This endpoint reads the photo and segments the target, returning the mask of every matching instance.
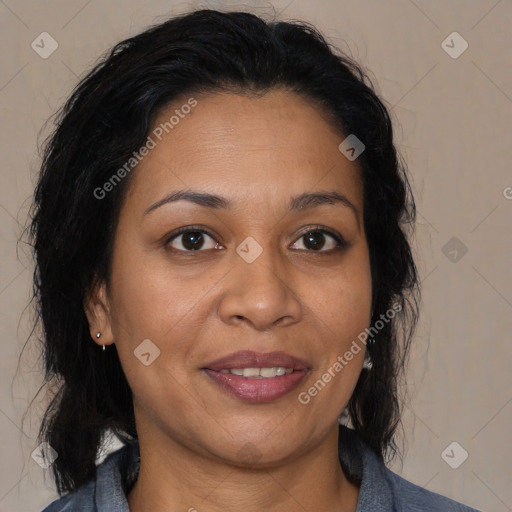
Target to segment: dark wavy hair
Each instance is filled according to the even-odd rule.
[[[137,440],[131,391],[121,366],[115,345],[104,351],[91,339],[83,301],[96,280],[109,280],[113,241],[120,209],[131,178],[127,177],[100,201],[93,194],[146,142],[153,121],[163,107],[185,95],[218,92],[260,94],[280,88],[302,96],[322,109],[343,137],[354,133],[367,147],[358,159],[364,183],[364,224],[369,248],[373,291],[372,325],[395,304],[401,304],[401,313],[377,332],[367,348],[373,361],[372,371],[363,370],[347,408],[352,426],[383,462],[399,453],[395,439],[403,400],[399,384],[403,377],[409,345],[418,318],[418,276],[407,238],[415,220],[415,207],[405,169],[393,143],[392,121],[365,71],[349,57],[328,43],[314,27],[304,22],[266,21],[251,13],[199,10],[168,20],[116,45],[80,82],[56,117],[54,130],[45,145],[39,179],[35,190],[29,230],[35,253],[34,294],[38,322],[42,322],[42,342],[45,371],[43,386],[51,397],[39,430],[39,440],[48,442],[59,454],[52,467],[58,493],[71,492],[96,475],[96,462],[105,432],[113,432],[123,443]]]

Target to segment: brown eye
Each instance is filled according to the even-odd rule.
[[[298,242],[296,242],[292,248],[301,250],[305,250],[315,252],[327,252],[342,248],[345,244],[342,237],[324,229],[311,229],[300,236],[299,240],[303,240],[302,245],[297,247]]]
[[[220,244],[209,234],[203,230],[186,228],[171,236],[166,243],[166,245],[170,245],[175,250],[187,252],[213,249],[217,249]]]

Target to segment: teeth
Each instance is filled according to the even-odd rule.
[[[275,376],[284,374],[284,371],[283,372],[283,373],[278,373],[278,368],[262,368],[259,370],[259,374],[263,377],[275,377]],[[283,368],[279,368],[279,370],[284,370],[285,369]]]
[[[246,377],[256,377],[260,376],[260,369],[258,368],[247,368],[243,369],[243,376]]]
[[[248,378],[272,378],[277,376],[281,376],[292,373],[294,369],[282,367],[269,367],[267,368],[239,368],[227,370],[225,369],[221,370],[221,373],[231,373],[235,375],[242,376]]]

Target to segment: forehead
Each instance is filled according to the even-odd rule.
[[[222,93],[185,97],[160,111],[153,123],[149,135],[154,142],[153,147],[137,166],[130,189],[131,200],[145,205],[175,188],[201,188],[209,192],[238,199],[241,207],[247,201],[259,201],[262,207],[273,201],[281,201],[298,194],[318,188],[337,189],[349,196],[354,203],[362,202],[362,182],[360,170],[356,161],[350,161],[339,151],[338,146],[345,136],[328,122],[325,113],[313,102],[286,90],[276,90],[259,97]],[[182,106],[196,104],[190,108]]]

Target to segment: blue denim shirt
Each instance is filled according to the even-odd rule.
[[[347,478],[361,485],[356,512],[481,512],[476,509],[466,506],[416,485],[402,478],[384,466],[375,454],[359,437],[356,432],[340,425],[340,448],[339,453],[340,463]],[[50,504],[41,512],[129,512],[127,497],[138,476],[140,456],[137,442],[126,446],[110,454],[97,468],[96,477],[72,493],[66,495]]]

